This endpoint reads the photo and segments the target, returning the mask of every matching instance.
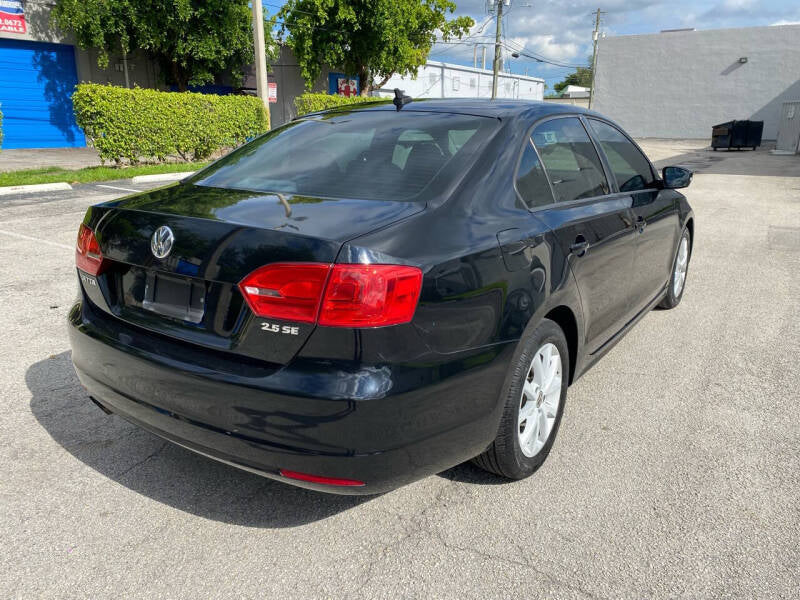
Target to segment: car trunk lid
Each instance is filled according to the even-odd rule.
[[[261,266],[272,263],[297,262],[333,263],[344,241],[385,226],[423,210],[425,205],[410,202],[336,199],[272,194],[180,184],[101,205],[102,217],[96,221],[96,233],[104,257],[112,266],[98,278],[99,286],[88,295],[103,293],[98,306],[131,324],[185,342],[283,365],[292,359],[313,330],[314,324],[284,322],[259,318],[250,311],[237,286],[244,277]],[[172,248],[164,258],[157,258],[151,245],[154,232],[167,226],[172,234]]]

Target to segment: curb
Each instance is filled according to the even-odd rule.
[[[57,183],[38,184],[28,185],[8,186],[0,187],[0,196],[5,195],[32,193],[40,192],[72,190],[72,186],[65,182],[61,182]]]
[[[165,182],[178,181],[194,174],[197,171],[186,171],[184,172],[134,176],[130,179],[131,183],[140,183]]]

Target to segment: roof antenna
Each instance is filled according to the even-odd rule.
[[[412,98],[409,96],[405,95],[404,91],[396,88],[394,90],[395,97],[393,103],[396,107],[397,111],[400,111],[403,107],[405,105],[411,102]]]

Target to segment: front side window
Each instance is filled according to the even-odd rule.
[[[528,207],[533,208],[553,203],[552,193],[540,161],[530,139],[526,144],[518,169],[516,182],[517,190]]]
[[[616,179],[621,192],[630,192],[650,188],[655,180],[648,160],[625,135],[612,126],[600,121],[589,119],[590,124],[600,145],[608,160],[610,168]]]
[[[553,187],[557,202],[564,202],[608,194],[609,188],[600,159],[585,129],[578,119],[570,117],[553,119],[540,124],[533,132],[533,141],[538,150]]]
[[[311,196],[384,200],[406,200],[420,193],[446,165],[485,142],[497,127],[497,119],[460,114],[381,111],[329,113],[320,117],[299,120],[265,135],[238,149],[189,180],[198,185],[214,187]]]

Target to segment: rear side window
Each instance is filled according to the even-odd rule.
[[[542,123],[533,131],[533,140],[544,164],[558,202],[563,202],[603,195],[609,193],[609,187],[598,155],[584,127],[577,118],[557,118]]]
[[[553,203],[552,192],[538,156],[529,139],[521,158],[516,181],[517,190],[529,208],[533,208]]]
[[[648,160],[625,135],[612,126],[600,121],[589,119],[590,125],[600,145],[608,160],[610,168],[616,178],[620,191],[628,192],[650,188],[655,180]]]
[[[499,124],[496,119],[469,115],[405,111],[401,113],[379,110],[334,113],[297,121],[263,136],[237,150],[198,174],[190,182],[212,187],[283,193],[292,195],[387,200],[403,200],[415,196],[429,184],[445,166],[482,145]]]

